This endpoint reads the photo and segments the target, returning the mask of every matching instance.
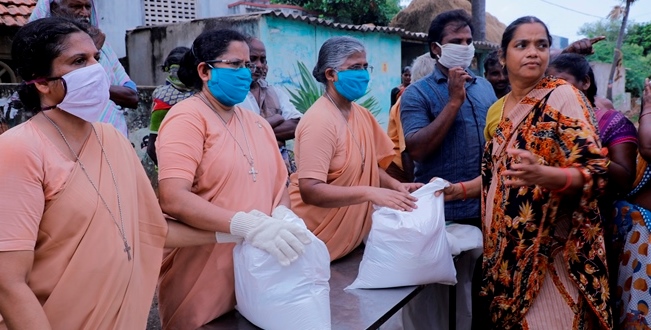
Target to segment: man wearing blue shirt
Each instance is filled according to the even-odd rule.
[[[483,132],[488,108],[497,100],[492,87],[484,78],[476,76],[468,69],[474,56],[471,19],[462,9],[442,13],[433,20],[428,35],[431,56],[438,60],[433,74],[410,85],[402,95],[400,111],[407,151],[415,162],[415,182],[427,183],[434,177],[440,177],[453,183],[473,179],[480,175],[481,160],[485,142]],[[445,207],[446,220],[480,226],[480,199],[470,199],[463,201],[446,202]]]
[[[476,76],[468,69],[474,57],[471,18],[463,9],[440,13],[432,22],[429,30],[428,41],[432,58],[437,60],[436,68],[431,75],[411,84],[402,95],[400,113],[405,136],[406,150],[415,162],[415,182],[427,183],[434,177],[439,177],[454,183],[474,179],[480,175],[482,157],[485,141],[483,132],[488,108],[497,100],[491,84],[483,78]],[[476,261],[481,253],[481,248],[468,252],[455,262],[458,283],[456,287],[457,299],[456,320],[448,320],[447,285],[429,285],[404,308],[403,321],[405,329],[443,329],[448,327],[448,322],[456,322],[456,329],[470,329],[472,320],[471,280]],[[445,220],[481,227],[480,199],[469,199],[445,203]]]

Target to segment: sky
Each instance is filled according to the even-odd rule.
[[[622,2],[617,0],[490,0],[486,0],[486,10],[506,25],[522,16],[535,15],[547,24],[552,34],[568,38],[570,42],[583,38],[584,36],[578,35],[578,30],[586,23],[591,23],[607,16],[612,7]],[[637,0],[631,7],[631,13],[629,18],[638,23],[651,22],[651,0]],[[400,0],[401,5],[408,5],[411,0]]]
[[[530,15],[536,16],[546,23],[552,34],[568,38],[571,42],[585,37],[578,35],[578,30],[586,23],[591,23],[607,16],[613,6],[618,5],[622,1],[611,0],[490,0],[486,0],[486,11],[495,16],[503,23],[507,25],[519,17]],[[637,0],[631,7],[629,19],[639,23],[651,22],[651,0]]]

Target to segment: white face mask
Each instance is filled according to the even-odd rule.
[[[468,68],[472,62],[472,60],[474,57],[475,49],[473,44],[467,45],[463,45],[448,43],[444,45],[440,45],[439,43],[435,43],[441,48],[441,54],[439,57],[438,62],[442,65],[447,68],[460,67],[464,69]]]
[[[57,106],[58,108],[84,120],[90,122],[95,122],[99,120],[101,115],[109,101],[109,91],[110,85],[107,74],[101,64],[97,63],[92,65],[72,71],[61,77],[64,82],[66,93],[63,100]]]

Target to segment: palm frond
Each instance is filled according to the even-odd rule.
[[[319,85],[317,81],[315,80],[305,64],[299,61],[297,62],[300,78],[299,88],[293,91],[286,88],[290,96],[290,101],[300,113],[305,113],[323,93],[323,87]]]
[[[300,113],[305,113],[318,99],[324,93],[324,89],[322,85],[318,83],[304,63],[298,60],[297,65],[300,76],[300,82],[298,87],[295,91],[285,88],[290,96],[290,101]],[[378,101],[375,97],[369,95],[370,89],[357,103],[370,111],[373,116],[377,118],[382,111]]]

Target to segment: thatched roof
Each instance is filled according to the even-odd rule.
[[[435,16],[442,12],[457,9],[464,9],[471,15],[471,3],[467,0],[413,0],[408,7],[398,13],[390,22],[389,26],[402,28],[408,31],[427,33],[431,22]],[[486,37],[487,41],[499,44],[506,25],[500,22],[497,18],[486,12]]]

